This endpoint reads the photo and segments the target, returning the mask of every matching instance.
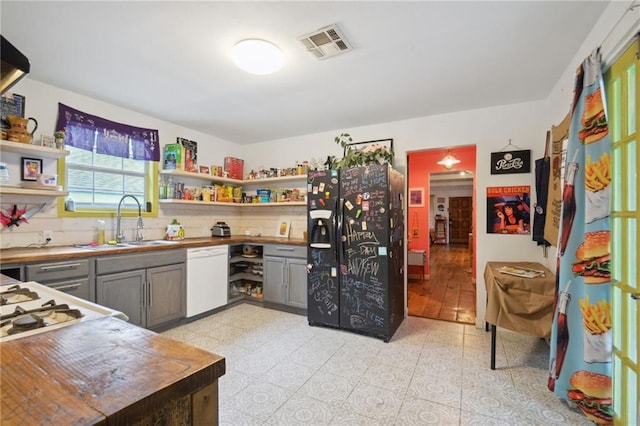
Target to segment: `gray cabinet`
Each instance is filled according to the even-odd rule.
[[[97,303],[125,313],[129,318],[130,323],[144,327],[146,324],[145,306],[146,292],[146,270],[140,270],[99,276],[96,279]]]
[[[186,256],[184,250],[171,250],[149,254],[141,254],[101,257],[96,260],[96,298],[97,303],[123,312],[129,316],[131,323],[144,327],[150,328],[176,320],[184,317],[186,313],[186,273],[185,262]]]
[[[287,259],[288,273],[288,305],[306,309],[307,307],[307,263],[306,259],[292,259]]]
[[[26,281],[36,281],[55,289],[83,299],[95,302],[94,284],[94,258],[89,259],[84,259],[55,262],[47,262],[25,265],[25,275]]]
[[[263,258],[264,266],[264,300],[305,309],[307,308],[307,282],[306,259],[306,247],[286,245],[266,245],[264,248]]]
[[[264,300],[266,301],[285,304],[285,293],[286,271],[285,273],[286,262],[285,258],[269,256],[264,256],[263,260],[264,274],[264,287],[263,285]]]

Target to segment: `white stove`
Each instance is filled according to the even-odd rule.
[[[130,319],[123,313],[76,297],[32,281],[23,283],[0,285],[0,342],[28,336],[106,316],[112,316],[126,321]]]

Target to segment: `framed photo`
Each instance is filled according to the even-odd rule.
[[[289,238],[290,226],[290,219],[286,218],[280,218],[278,222],[278,225],[276,231],[275,237],[285,238]]]
[[[424,207],[424,188],[409,188],[409,207]]]
[[[43,163],[42,159],[28,158],[22,157],[21,162],[21,180],[26,181],[37,181],[40,174],[42,174],[43,167]]]
[[[487,187],[487,233],[500,234],[510,234],[529,235],[531,231],[530,196],[530,186],[519,185],[513,186]]]
[[[0,97],[0,128],[5,131],[9,129],[11,124],[6,120],[6,116],[11,115],[16,115],[24,118],[25,104],[25,96],[17,94],[9,93]]]
[[[52,148],[56,148],[55,140],[53,136],[42,134],[41,135],[41,146],[46,147]]]
[[[199,166],[199,173],[204,174],[210,175],[210,170],[209,166],[201,166],[203,165]]]

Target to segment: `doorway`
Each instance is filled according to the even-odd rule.
[[[436,163],[447,153],[447,149],[441,149],[407,153],[407,179],[410,190],[424,190],[426,203],[422,206],[409,205],[408,216],[413,218],[412,227],[416,228],[415,222],[419,224],[421,229],[408,236],[410,251],[424,251],[426,255],[424,271],[419,275],[414,275],[415,269],[409,268],[408,293],[408,311],[410,315],[475,325],[476,315],[476,297],[474,274],[474,261],[473,242],[469,237],[474,227],[475,159],[475,145],[451,149],[451,153],[462,161],[458,165],[446,170]]]

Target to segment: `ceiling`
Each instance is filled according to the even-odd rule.
[[[121,1],[1,1],[1,33],[30,59],[32,69],[29,78],[86,95],[237,143],[244,144],[333,130],[346,131],[354,127],[491,106],[546,99],[608,3],[599,1],[509,1],[313,2]],[[237,41],[247,38],[265,38],[280,46],[286,57],[285,67],[274,75],[254,76],[237,69],[229,59],[229,50]],[[335,22],[354,49],[323,60],[316,60],[296,38]],[[127,123],[144,127],[145,123]]]

